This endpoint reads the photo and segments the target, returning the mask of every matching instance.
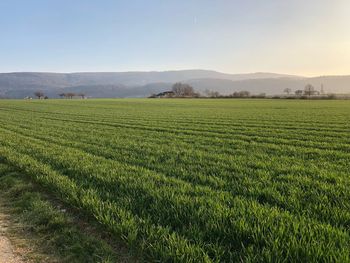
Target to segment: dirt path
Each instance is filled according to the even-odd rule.
[[[0,263],[24,263],[24,262],[20,257],[15,254],[14,249],[10,241],[6,236],[6,231],[8,226],[7,223],[7,219],[5,215],[3,215],[0,211]]]

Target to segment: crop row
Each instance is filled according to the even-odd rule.
[[[115,100],[67,101],[54,100],[49,102],[39,101],[28,102],[13,101],[0,103],[0,158],[18,169],[27,173],[35,181],[45,187],[68,204],[72,205],[93,216],[107,229],[144,254],[146,259],[174,262],[274,262],[278,261],[293,262],[308,261],[313,262],[350,262],[350,181],[348,168],[350,164],[349,137],[350,106],[343,102],[295,102],[235,100],[173,100]]]

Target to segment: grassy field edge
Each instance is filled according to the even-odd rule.
[[[26,251],[21,256],[30,262],[137,262],[135,256],[123,244],[116,242],[111,242],[111,237],[89,218],[48,195],[45,190],[34,184],[29,179],[25,174],[13,168],[0,158],[0,202],[1,212],[7,216],[9,220],[8,235],[15,246],[19,246],[21,251]]]

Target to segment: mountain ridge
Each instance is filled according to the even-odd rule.
[[[329,76],[307,77],[285,74],[262,72],[235,74],[224,73],[212,70],[192,69],[190,70],[146,71],[104,72],[78,72],[68,73],[46,72],[18,72],[0,73],[0,96],[11,98],[22,98],[28,96],[32,96],[36,90],[41,90],[50,97],[56,97],[63,92],[76,92],[85,93],[89,96],[94,97],[146,97],[152,93],[155,93],[170,89],[172,84],[176,82],[183,82],[191,84],[197,91],[202,92],[208,89],[226,94],[241,90],[247,90],[254,94],[261,93],[265,93],[271,95],[281,94],[285,88],[291,88],[292,90],[301,89],[309,83],[319,89],[321,85],[330,93],[350,93],[350,76],[346,75],[336,76],[335,75]]]

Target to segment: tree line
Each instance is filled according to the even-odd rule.
[[[293,92],[291,88],[286,88],[282,91],[287,95],[287,98],[310,98],[314,97],[327,98],[331,99],[336,98],[336,95],[334,94],[327,94],[324,90],[323,86],[322,84],[320,90],[317,90],[313,85],[309,84],[308,84],[303,88],[305,89],[300,89],[296,90]]]
[[[226,95],[221,95],[218,91],[214,91],[206,89],[203,95],[195,91],[191,85],[184,83],[178,82],[173,84],[171,90],[162,92],[157,94],[153,94],[148,98],[265,98],[267,97],[265,93],[256,94],[252,94],[248,91],[244,90],[240,91],[236,91],[230,94]],[[286,88],[282,91],[287,95],[287,97],[279,96],[281,95],[270,96],[270,98],[309,98],[313,97],[318,98],[327,98],[331,99],[337,97],[333,94],[325,94],[322,84],[320,90],[316,90],[315,87],[308,83],[303,90],[299,89],[293,92],[291,88]],[[84,100],[86,97],[85,93],[66,92],[58,94],[59,98],[72,99],[75,97],[79,97]],[[39,99],[49,99],[42,91],[37,91],[33,94]]]
[[[156,94],[152,94],[149,98],[205,98],[203,97],[210,98],[262,98],[266,97],[266,93],[262,93],[257,95],[253,95],[248,91],[243,90],[243,91],[234,92],[231,94],[227,95],[223,95],[221,94],[217,91],[205,90],[203,95],[198,92],[196,92],[192,86],[188,84],[179,82],[178,82],[174,84],[173,85],[170,91],[167,91]]]
[[[338,97],[334,94],[326,94],[324,90],[322,84],[320,90],[315,89],[315,87],[308,83],[303,89],[299,89],[293,92],[291,88],[286,88],[282,91],[288,95],[286,96],[277,95],[271,96],[267,96],[266,93],[252,94],[248,91],[244,90],[240,91],[236,91],[230,94],[222,95],[218,91],[214,91],[207,89],[205,90],[203,95],[195,91],[193,87],[188,84],[179,82],[172,86],[171,90],[163,92],[157,94],[153,94],[148,98],[277,98],[296,98],[305,99],[310,98],[333,99]]]
[[[66,93],[62,93],[58,94],[59,97],[63,99],[63,98],[68,99],[73,99],[75,97],[79,97],[83,99],[87,98],[85,97],[87,96],[83,93],[77,93],[70,92]],[[35,97],[39,99],[48,99],[48,96],[45,95],[44,92],[40,91],[35,91],[37,92],[34,92]],[[25,98],[29,98],[31,97],[27,97]]]
[[[70,92],[66,93],[63,93],[59,94],[60,98],[66,98],[71,99],[75,97],[79,97],[83,99],[87,98],[85,97],[87,96],[83,93],[75,93]]]

